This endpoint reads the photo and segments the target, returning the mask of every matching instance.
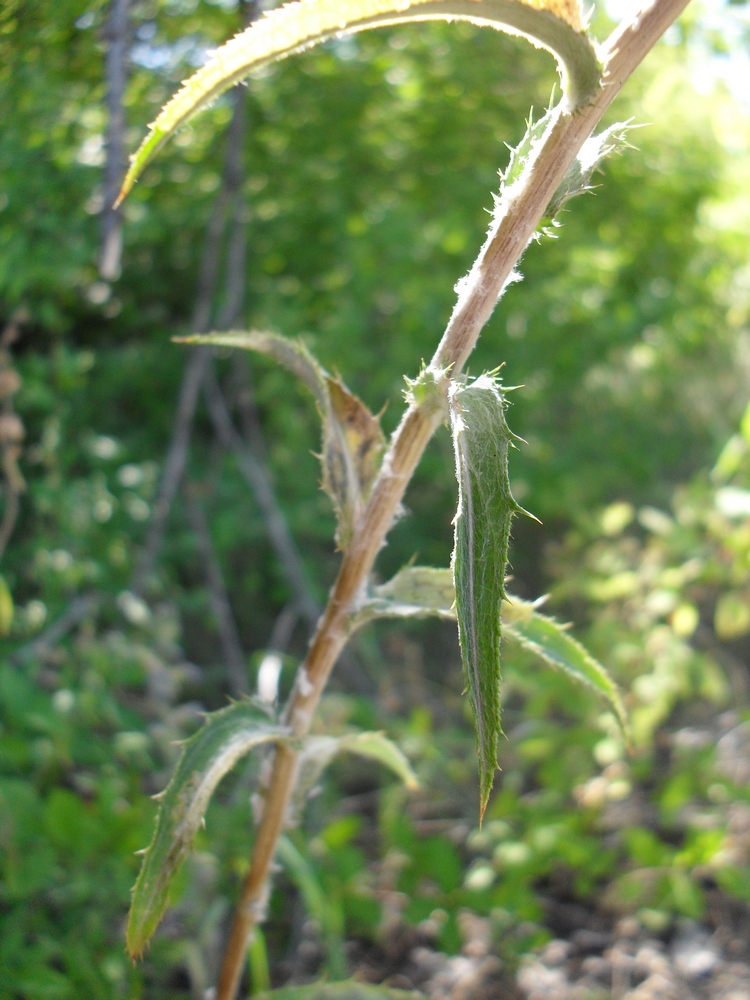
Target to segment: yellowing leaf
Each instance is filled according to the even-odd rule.
[[[750,593],[729,592],[722,595],[717,602],[714,619],[714,626],[717,636],[724,641],[732,641],[750,632]]]
[[[557,59],[569,109],[573,110],[590,101],[600,86],[600,66],[595,49],[585,32],[578,0],[300,0],[267,13],[216,51],[211,60],[194,74],[165,107],[150,127],[150,132],[132,159],[117,204],[124,198],[143,169],[172,134],[198,111],[260,66],[336,36],[354,33],[376,27],[432,20],[462,20],[522,36],[553,53]]]
[[[14,604],[11,592],[4,577],[0,576],[0,636],[4,637],[8,635],[12,625],[14,613]]]

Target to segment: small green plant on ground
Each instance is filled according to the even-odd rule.
[[[592,172],[621,136],[622,127],[591,135],[620,88],[686,4],[686,0],[660,0],[621,27],[600,47],[589,37],[578,3],[513,0],[304,0],[270,13],[222,47],[164,108],[132,162],[120,198],[124,198],[143,168],[168,138],[208,102],[265,63],[340,34],[411,21],[464,20],[521,35],[556,56],[563,92],[559,103],[536,122],[533,117],[504,174],[487,238],[469,274],[456,285],[457,304],[431,362],[407,383],[407,410],[388,443],[377,420],[338,378],[324,370],[301,343],[268,333],[220,333],[189,339],[203,351],[226,345],[268,354],[300,377],[315,397],[323,422],[323,483],[337,512],[337,543],[343,554],[339,574],[285,708],[277,712],[273,692],[257,699],[243,699],[210,716],[188,743],[162,799],[154,835],[135,887],[128,929],[129,950],[139,956],[165,911],[170,885],[193,842],[216,785],[241,758],[260,743],[273,745],[273,765],[261,791],[260,814],[250,866],[242,888],[218,985],[217,1000],[234,1000],[254,932],[265,916],[272,860],[279,852],[305,886],[304,859],[283,835],[324,766],[342,751],[380,760],[410,784],[415,779],[403,754],[382,734],[370,732],[308,736],[313,717],[336,660],[353,632],[375,618],[438,615],[457,619],[466,686],[476,729],[481,816],[487,808],[496,767],[500,719],[501,641],[509,638],[607,697],[619,725],[626,727],[620,696],[602,666],[536,605],[506,593],[508,547],[513,516],[524,513],[511,495],[507,460],[516,440],[505,422],[506,392],[495,371],[470,380],[462,371],[503,290],[517,278],[515,267],[532,237],[550,227],[564,202],[588,188]],[[370,583],[375,560],[398,513],[405,490],[429,440],[442,423],[449,422],[453,437],[459,499],[451,570],[408,565],[381,587]],[[258,974],[262,976],[262,958],[251,948]]]

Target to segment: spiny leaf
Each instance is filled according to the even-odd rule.
[[[455,521],[453,568],[460,645],[467,688],[476,728],[480,784],[480,815],[485,812],[497,765],[497,744],[501,729],[500,721],[501,605],[505,595],[505,581],[511,523],[514,514],[521,509],[512,496],[508,474],[508,450],[514,440],[505,420],[505,400],[497,380],[488,374],[470,383],[454,383],[449,393],[450,410],[459,492],[458,509]]]
[[[600,85],[600,67],[595,48],[587,36],[578,0],[302,0],[269,12],[217,50],[210,61],[193,75],[165,107],[150,127],[150,131],[131,161],[117,204],[125,197],[146,165],[172,134],[199,110],[264,63],[284,57],[335,36],[412,21],[445,20],[463,20],[522,36],[555,54],[561,74],[563,89],[570,111],[581,107],[591,99]]]
[[[326,372],[300,340],[290,340],[274,333],[252,331],[214,334],[175,339],[181,342],[236,347],[267,354],[285,366],[302,380],[315,397],[323,420],[323,446],[321,458],[323,473],[323,488],[332,500],[337,518],[337,544],[344,550],[350,539],[356,521],[369,497],[378,469],[385,442],[378,418],[338,379]]]
[[[353,630],[374,619],[385,617],[438,617],[455,619],[453,574],[451,570],[417,566],[407,566],[386,583],[375,587],[359,609],[352,623]]]
[[[591,178],[606,156],[621,149],[628,144],[625,137],[629,128],[635,127],[626,123],[616,123],[595,136],[591,136],[584,143],[576,158],[570,166],[546,210],[541,226],[550,225],[569,199],[591,190]]]
[[[134,888],[127,930],[127,946],[132,958],[140,954],[157,926],[167,905],[169,887],[191,847],[195,834],[200,826],[212,795],[219,782],[237,762],[254,747],[264,742],[277,741],[288,735],[288,730],[274,722],[265,709],[248,699],[233,704],[208,716],[202,728],[186,742],[174,775],[161,797],[153,838],[145,854],[140,873]]]
[[[382,986],[372,986],[353,981],[332,984],[320,983],[294,987],[286,987],[266,993],[259,994],[256,1000],[424,1000],[422,993],[392,989]]]
[[[508,597],[502,607],[502,618],[505,636],[516,640],[525,648],[534,653],[547,663],[564,671],[608,700],[616,715],[628,742],[628,722],[626,712],[617,686],[606,670],[569,632],[566,627],[553,619],[538,612],[537,607],[538,602],[529,602],[517,597]]]
[[[507,190],[522,177],[529,159],[536,145],[543,136],[552,116],[553,112],[549,111],[535,122],[532,109],[526,124],[526,129],[517,146],[513,147],[508,146],[510,155],[507,167],[501,174],[501,184],[500,195],[495,199],[498,203]]]
[[[567,626],[537,611],[540,601],[530,602],[514,595],[507,595],[502,603],[500,615],[504,638],[516,641],[551,666],[561,669],[608,700],[628,740],[628,722],[624,706],[617,686],[606,670],[570,633]],[[374,589],[355,617],[354,628],[374,619],[385,617],[423,617],[434,616],[450,619],[456,618],[453,576],[450,570],[409,565],[387,583]]]

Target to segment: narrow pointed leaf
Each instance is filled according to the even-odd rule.
[[[460,645],[467,688],[476,728],[480,784],[480,813],[484,813],[492,786],[497,765],[497,745],[500,732],[501,605],[505,595],[505,580],[512,518],[519,509],[511,493],[508,471],[508,452],[513,440],[505,419],[505,400],[497,381],[491,375],[484,375],[469,384],[454,383],[449,395],[451,420],[459,491],[458,511],[455,520],[455,543],[453,557],[453,570]]]
[[[269,12],[217,50],[211,59],[188,80],[160,113],[132,160],[118,199],[118,205],[128,193],[146,165],[174,132],[198,111],[258,67],[334,37],[381,26],[432,20],[463,20],[522,36],[553,53],[557,59],[568,106],[572,111],[590,101],[600,85],[600,66],[596,50],[587,35],[578,0],[302,0]]]
[[[259,744],[284,738],[289,733],[286,728],[274,723],[265,709],[248,699],[233,704],[208,716],[202,728],[186,742],[175,772],[160,800],[153,839],[145,853],[140,873],[134,888],[127,930],[128,951],[134,958],[140,954],[159,923],[167,904],[170,885],[190,849],[214,791],[220,781],[242,757]]]
[[[424,1000],[424,995],[418,992],[397,990],[382,986],[373,986],[354,981],[335,983],[316,983],[302,986],[288,987],[257,995],[256,1000]]]
[[[514,639],[549,664],[564,671],[572,677],[594,690],[608,701],[615,713],[628,742],[629,740],[627,715],[617,686],[606,670],[569,632],[566,627],[553,619],[538,612],[535,604],[513,596],[503,603],[502,618],[506,637]]]
[[[180,342],[235,347],[258,352],[272,357],[300,378],[315,397],[323,420],[323,445],[321,459],[323,471],[323,488],[331,499],[337,518],[337,544],[344,550],[350,539],[356,521],[369,497],[379,466],[385,442],[378,418],[338,379],[328,373],[317,361],[301,341],[288,339],[274,333],[251,331],[176,338]]]

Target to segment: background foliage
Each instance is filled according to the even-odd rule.
[[[515,591],[531,598],[551,589],[554,612],[568,616],[628,691],[637,751],[627,760],[610,717],[561,677],[544,676],[518,655],[506,672],[504,777],[477,832],[474,752],[463,706],[455,628],[449,624],[371,627],[340,675],[325,711],[328,727],[388,726],[419,770],[424,792],[411,800],[365,765],[339,764],[293,840],[302,862],[281,879],[267,933],[272,955],[288,956],[303,936],[303,911],[322,896],[328,905],[316,915],[332,967],[342,966],[342,937],[375,940],[395,905],[410,923],[433,919],[442,948],[457,949],[461,909],[489,915],[506,951],[519,952],[555,932],[555,905],[595,900],[666,928],[676,914],[699,917],[711,892],[747,900],[748,782],[730,748],[746,736],[750,618],[750,417],[746,416],[749,352],[748,115],[722,86],[695,89],[697,75],[727,59],[721,36],[697,6],[669,35],[617,103],[617,118],[651,123],[629,134],[634,147],[609,162],[594,194],[573,202],[559,230],[527,251],[521,284],[511,287],[480,342],[473,372],[505,362],[504,381],[518,385],[508,422],[529,443],[513,456],[514,494],[545,523],[518,521],[512,555]],[[205,228],[220,181],[229,99],[219,101],[161,155],[127,203],[122,277],[108,284],[97,275],[104,113],[102,2],[5,0],[0,18],[0,283],[0,313],[23,311],[22,335],[11,351],[23,382],[14,403],[27,431],[21,465],[28,486],[2,572],[13,601],[0,670],[0,997],[198,997],[210,982],[224,918],[251,841],[252,767],[232,778],[215,804],[170,916],[144,965],[133,969],[124,959],[122,934],[129,893],[154,814],[148,796],[164,787],[176,754],[172,741],[193,730],[203,709],[225,705],[228,683],[199,555],[182,499],[174,505],[157,579],[143,599],[130,589],[169,436],[186,351],[168,338],[188,331]],[[463,25],[429,25],[334,42],[253,77],[246,88],[249,124],[243,151],[248,228],[246,324],[304,336],[325,365],[338,371],[390,429],[400,413],[403,381],[431,351],[484,231],[506,144],[519,140],[531,105],[545,107],[555,76],[549,59],[519,42]],[[316,480],[317,416],[303,390],[268,362],[220,359],[229,398],[250,380],[276,490],[319,600],[334,577],[333,520]],[[230,594],[252,677],[288,591],[253,497],[200,414],[190,462]],[[232,0],[135,0],[127,109],[130,149],[178,81],[239,24]],[[421,563],[448,564],[455,495],[449,437],[442,431],[428,451],[380,564],[384,579],[417,552]],[[32,645],[48,626],[89,594],[88,611],[62,643]],[[290,646],[288,668],[307,640],[300,625]]]

